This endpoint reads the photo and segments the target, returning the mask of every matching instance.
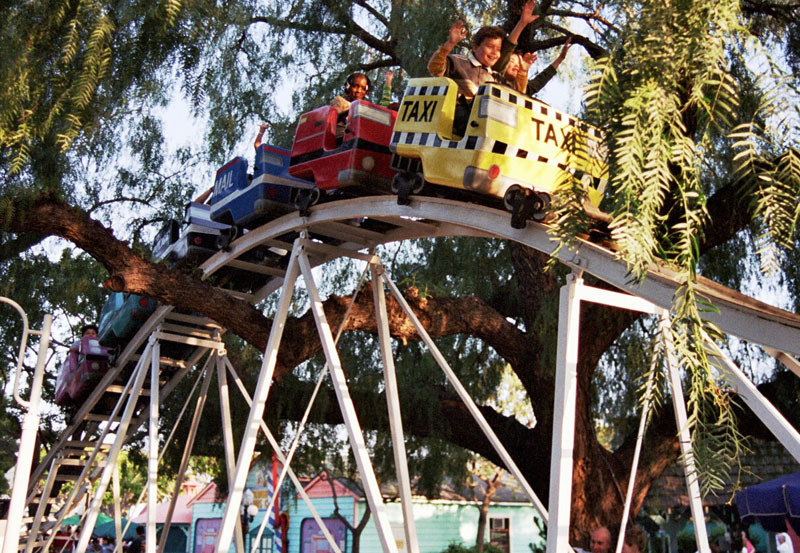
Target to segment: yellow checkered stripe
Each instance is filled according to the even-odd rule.
[[[444,96],[447,94],[449,87],[444,85],[438,85],[436,86],[410,86],[406,88],[404,97],[413,96]]]
[[[571,174],[578,179],[599,188],[606,184],[606,180],[594,177],[587,172],[574,168],[550,158],[534,153],[504,142],[486,137],[468,136],[458,141],[442,140],[437,133],[394,132],[391,141],[391,146],[393,150],[399,145],[408,145],[491,152],[496,154],[519,158],[555,166],[562,170]],[[586,182],[586,177],[592,180]]]
[[[521,107],[532,112],[533,115],[538,115],[550,117],[586,132],[588,136],[603,140],[603,134],[600,130],[590,126],[583,122],[578,120],[571,116],[542,103],[533,101],[530,97],[518,93],[510,89],[489,84],[480,85],[478,92],[478,96],[491,96]]]

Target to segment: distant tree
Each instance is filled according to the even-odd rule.
[[[331,475],[326,471],[324,474],[330,486],[332,495],[334,502],[334,510],[331,516],[336,519],[340,520],[351,534],[351,549],[352,553],[359,553],[360,549],[360,538],[370,518],[371,510],[368,502],[364,501],[364,511],[359,522],[352,521],[341,512],[335,485],[336,481],[340,478]],[[360,490],[362,497],[365,497],[358,480],[354,480],[349,478],[345,478],[349,485],[353,486]]]
[[[498,489],[504,485],[500,479],[502,473],[502,469],[491,466],[487,463],[480,463],[478,459],[473,459],[471,466],[471,474],[481,482],[486,487],[481,487],[482,498],[478,498],[477,490],[478,486],[472,482],[471,489],[474,501],[479,502],[479,515],[477,529],[476,543],[475,547],[477,553],[482,553],[484,550],[489,509]]]

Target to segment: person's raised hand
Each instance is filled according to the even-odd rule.
[[[534,14],[535,9],[536,5],[536,0],[528,0],[523,6],[522,12],[520,17],[520,21],[523,25],[527,25],[536,20],[539,16]]]
[[[455,21],[450,29],[448,39],[448,43],[453,47],[466,37],[467,31],[465,23],[460,20]]]
[[[530,67],[538,58],[537,54],[533,52],[525,52],[520,58],[520,70],[527,72]]]
[[[565,59],[572,42],[572,36],[570,36],[562,47],[560,52],[553,64],[556,67]]]

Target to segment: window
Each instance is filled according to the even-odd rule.
[[[510,553],[510,519],[506,518],[489,518],[489,540],[490,544],[496,546],[505,553]]]
[[[256,544],[255,539],[258,533],[258,528],[248,534],[247,538],[247,542],[245,545],[245,550],[254,553],[271,553],[273,550],[273,535],[268,535],[266,530],[262,535],[260,543]]]

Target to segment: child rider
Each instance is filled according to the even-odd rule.
[[[503,74],[492,68],[497,64],[497,70],[504,70],[509,55],[513,51],[522,29],[539,16],[533,15],[535,0],[528,0],[525,4],[519,21],[508,38],[500,27],[494,26],[481,27],[471,39],[471,50],[467,56],[451,53],[453,49],[467,34],[466,26],[463,21],[457,21],[451,26],[447,40],[434,54],[429,61],[428,70],[432,76],[451,78],[457,83],[459,93],[455,113],[454,132],[463,135],[469,115],[472,101],[480,85],[486,82],[504,82]]]

